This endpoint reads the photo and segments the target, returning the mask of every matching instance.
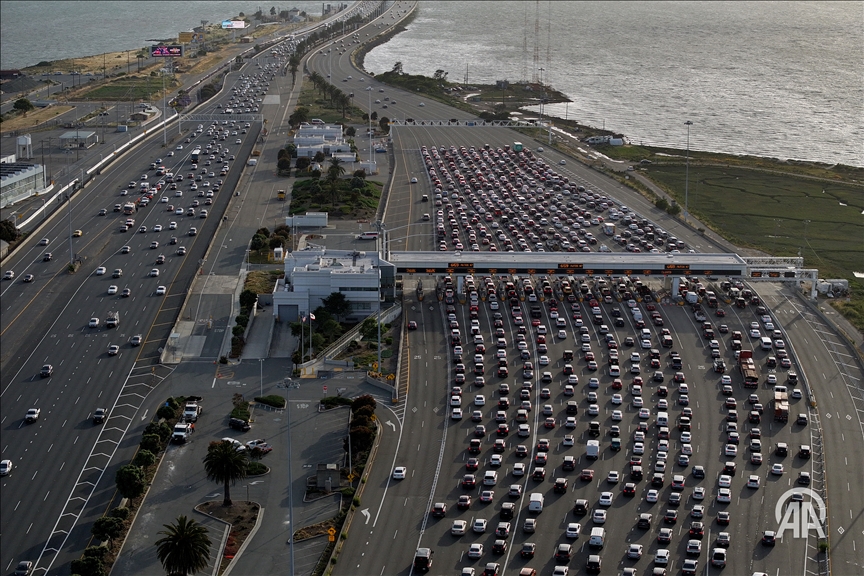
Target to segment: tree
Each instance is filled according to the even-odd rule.
[[[340,292],[333,292],[327,297],[322,299],[323,307],[331,314],[340,320],[351,312],[351,305],[344,293]]]
[[[288,63],[290,72],[292,76],[292,84],[296,83],[296,76],[301,60],[299,53],[296,50],[290,57]]]
[[[28,112],[34,109],[35,107],[28,98],[20,98],[14,102],[13,107],[14,110],[24,113]]]
[[[135,498],[141,495],[144,491],[145,487],[144,474],[141,468],[132,464],[121,467],[115,475],[115,482],[118,490],[123,497],[128,498]]]
[[[163,525],[165,530],[159,532],[163,537],[156,542],[157,556],[167,574],[179,576],[186,576],[206,569],[210,558],[211,542],[206,528],[195,521],[182,515],[177,518],[174,524]]]
[[[90,530],[94,537],[101,541],[110,540],[115,539],[121,535],[123,530],[123,521],[118,518],[104,516],[97,519]]]
[[[382,132],[387,133],[389,132],[389,127],[390,129],[389,122],[390,122],[389,118],[385,117],[381,117],[379,121],[379,126]]]
[[[349,126],[345,131],[346,136],[350,137],[354,137],[356,134],[356,128],[352,126]]]
[[[82,556],[81,558],[75,559],[70,563],[71,572],[74,574],[84,576],[103,576],[106,574],[102,558],[91,556]]]
[[[373,122],[376,121],[377,121],[378,117],[377,111],[373,111],[370,116],[370,117]]]
[[[290,174],[291,166],[291,160],[290,156],[285,156],[278,159],[277,164],[277,168],[280,174]]]
[[[298,157],[296,161],[295,166],[298,172],[307,169],[311,164],[310,158],[304,156],[302,157]]]
[[[309,109],[306,107],[300,105],[289,117],[289,123],[294,127],[299,126],[301,123],[308,122],[309,118]]]
[[[436,80],[440,82],[445,82],[447,77],[447,72],[441,69],[439,69],[434,72],[433,77]]]
[[[271,250],[276,248],[280,248],[284,247],[285,242],[284,238],[279,236],[275,236],[269,239],[269,246]]]
[[[10,243],[16,240],[21,236],[20,232],[16,228],[13,222],[6,220],[2,220],[0,223],[0,239]]]
[[[374,433],[371,428],[363,426],[357,426],[350,429],[349,433],[352,447],[357,451],[364,451],[371,448],[374,437]]]
[[[223,483],[224,489],[223,506],[231,506],[230,485],[246,477],[247,455],[245,451],[238,451],[232,443],[226,441],[210,442],[207,454],[204,459],[205,472],[209,480],[219,483]]]
[[[242,291],[239,297],[239,302],[242,309],[251,310],[255,304],[258,298],[256,293],[247,289]]]
[[[250,249],[255,251],[262,249],[266,245],[267,241],[267,237],[259,234],[256,234],[250,243]]]
[[[392,69],[392,72],[398,75],[402,75],[403,73],[403,65],[401,61],[397,61],[394,65]]]
[[[274,5],[270,10],[270,14],[271,16],[275,16],[277,13],[277,11]]]
[[[361,409],[370,408],[374,412],[377,407],[377,403],[376,399],[372,396],[368,394],[365,394],[358,397],[353,400],[351,405],[351,409],[354,414],[360,413]]]
[[[144,468],[149,466],[155,463],[156,457],[154,453],[149,450],[141,449],[136,455],[133,460],[133,464],[140,467]]]

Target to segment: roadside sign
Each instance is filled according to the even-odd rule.
[[[347,480],[348,478],[349,482],[352,482],[356,476],[352,473],[347,476]]]
[[[327,394],[327,386],[325,385],[322,386],[323,389],[323,393]]]

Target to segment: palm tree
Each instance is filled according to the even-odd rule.
[[[157,556],[168,576],[184,576],[204,570],[207,566],[210,558],[211,542],[205,527],[193,520],[182,515],[177,518],[176,523],[163,525],[167,529],[157,533],[165,536],[155,543],[157,550]]]
[[[289,70],[292,76],[292,84],[296,83],[296,76],[300,62],[302,61],[296,51],[294,52],[289,59]]]
[[[336,157],[331,157],[330,164],[326,172],[326,180],[329,185],[331,195],[332,205],[335,207],[338,197],[338,184],[340,177],[344,174],[345,170],[343,166],[341,166],[342,161]]]
[[[209,480],[224,484],[224,493],[223,506],[231,506],[230,485],[246,477],[247,471],[247,455],[245,450],[238,451],[234,444],[226,441],[210,442],[207,454],[204,459],[205,472]]]

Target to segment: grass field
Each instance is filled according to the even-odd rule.
[[[794,256],[801,252],[807,266],[819,268],[822,277],[851,277],[854,271],[864,271],[864,186],[820,180],[739,167],[704,166],[691,164],[689,180],[689,209],[692,214],[735,244],[755,247],[773,255]],[[651,165],[643,172],[669,193],[684,207],[685,169],[682,165],[657,166]]]
[[[140,77],[132,77],[121,78],[96,87],[86,92],[86,97],[92,100],[119,101],[134,101],[161,98],[162,82],[161,78],[148,76]]]

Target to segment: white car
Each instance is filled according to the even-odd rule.
[[[13,467],[12,460],[7,459],[0,461],[0,476],[4,476],[8,475],[11,471]]]
[[[649,419],[650,417],[650,410],[644,407],[639,409],[638,416],[641,419]]]
[[[680,437],[680,441],[683,443],[690,443],[692,439],[692,433],[689,431],[682,431]]]
[[[469,547],[467,554],[468,558],[477,559],[481,558],[483,554],[483,545],[479,543],[472,543]]]
[[[737,446],[733,444],[726,444],[724,450],[724,455],[727,457],[733,457],[737,456]]]
[[[98,328],[100,323],[100,322],[99,318],[95,317],[90,319],[88,326],[91,328]]]
[[[721,378],[721,385],[731,385],[732,381],[731,376],[727,375],[724,374]]]
[[[474,520],[472,527],[473,532],[478,533],[485,533],[487,526],[487,520],[482,518],[478,518]]]
[[[627,556],[629,559],[633,559],[637,560],[641,558],[643,551],[643,545],[639,544],[630,544],[627,551]]]
[[[601,493],[600,497],[598,502],[600,506],[611,506],[613,502],[614,494],[611,492],[606,491]]]
[[[623,401],[623,398],[621,394],[616,393],[612,395],[612,397],[611,401],[613,405],[621,405]]]
[[[643,455],[644,453],[644,444],[641,442],[635,442],[633,446],[633,453],[636,455]]]
[[[593,512],[592,516],[592,520],[594,524],[605,524],[607,516],[607,511],[602,509],[598,509]]]
[[[118,292],[118,286],[114,285],[110,285],[108,288],[108,294],[111,295],[116,295]]]
[[[486,402],[485,401],[485,397],[486,396],[479,394],[475,396],[474,403],[475,406],[484,406]]]
[[[524,476],[525,472],[525,464],[520,462],[521,463],[516,463],[514,464],[512,474],[515,476]]]
[[[728,488],[719,488],[717,496],[717,502],[722,503],[731,503],[731,490]]]
[[[463,412],[461,408],[456,407],[452,409],[451,414],[451,419],[457,420],[458,419],[462,419],[463,417]]]
[[[642,397],[640,396],[635,396],[632,401],[632,406],[636,408],[641,408],[644,406],[644,402]]]
[[[772,465],[771,472],[772,475],[780,475],[784,474],[785,470],[783,464],[779,463],[776,463]]]
[[[758,489],[760,486],[760,477],[757,475],[750,475],[748,479],[747,486],[749,488]]]
[[[684,443],[681,448],[681,452],[683,455],[692,456],[693,454],[692,444],[688,443]]]
[[[95,272],[95,275],[105,275],[107,271],[105,267],[101,267],[101,266],[97,268]]]
[[[166,287],[164,286],[158,286],[156,290],[156,295],[166,295],[167,291]]]
[[[464,520],[454,520],[451,526],[451,535],[464,535],[467,530],[467,522]]]
[[[695,487],[693,491],[693,498],[696,500],[703,500],[705,497],[706,493],[705,488],[701,487]]]
[[[579,533],[581,530],[581,524],[577,523],[568,523],[565,533],[565,537],[569,538],[574,539],[579,537]]]
[[[655,503],[658,501],[659,497],[659,491],[655,489],[649,489],[646,495],[646,502]]]
[[[731,487],[732,481],[732,477],[728,475],[720,475],[718,482],[719,487],[724,487],[728,488]]]
[[[548,356],[544,355],[541,355],[538,360],[539,365],[548,365],[550,362]]]
[[[611,416],[612,421],[622,421],[623,419],[623,412],[620,410],[613,410]]]
[[[667,549],[658,549],[656,552],[654,562],[655,566],[665,566],[669,564],[670,556],[670,551]]]
[[[588,408],[588,415],[594,416],[599,415],[599,406],[595,404],[590,404]]]
[[[607,483],[618,483],[620,479],[620,473],[617,471],[610,471],[607,476]]]
[[[399,466],[394,468],[393,475],[392,474],[393,479],[405,479],[407,474],[407,468],[403,466]]]
[[[149,276],[152,277],[158,277],[159,275],[159,270],[155,268],[153,269],[151,269]]]

